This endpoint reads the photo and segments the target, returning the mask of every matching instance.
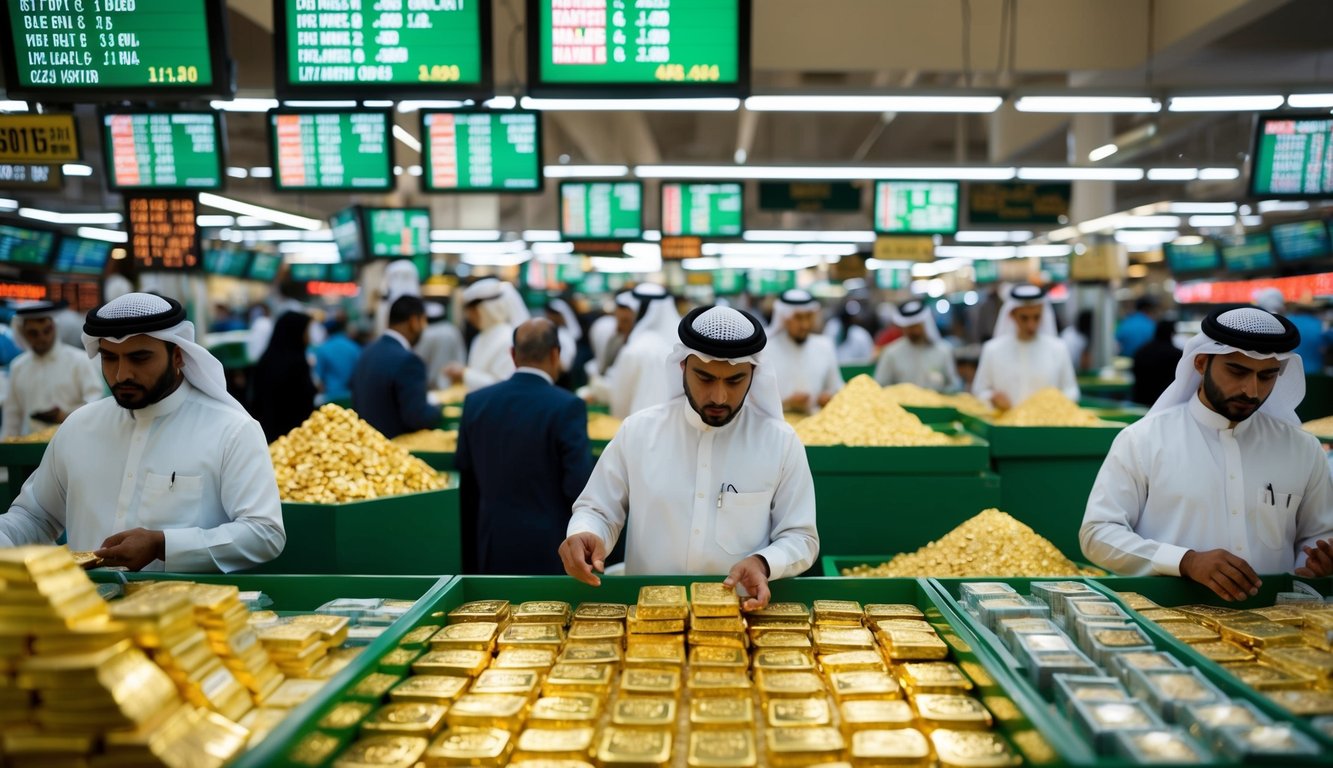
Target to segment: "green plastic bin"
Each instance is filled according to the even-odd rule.
[[[4,466],[8,472],[8,497],[4,508],[6,511],[20,493],[23,485],[40,464],[49,443],[44,442],[34,443],[0,442],[0,466]]]
[[[961,415],[957,408],[949,406],[925,406],[903,405],[903,409],[916,416],[923,422],[930,425],[941,424],[952,424],[960,420]]]

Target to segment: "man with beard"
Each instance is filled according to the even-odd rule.
[[[1293,572],[1306,578],[1333,574],[1333,483],[1317,439],[1303,431],[1294,411],[1306,392],[1302,362],[1295,350],[1300,334],[1290,320],[1254,307],[1217,310],[1204,319],[1201,333],[1188,342],[1172,385],[1162,394],[1147,417],[1123,430],[1114,442],[1090,495],[1079,539],[1088,559],[1121,575],[1178,575],[1205,585],[1225,600],[1240,600],[1257,594],[1261,575]]]
[[[0,516],[0,546],[52,543],[64,531],[73,550],[94,550],[104,565],[176,572],[232,571],[253,567],[277,557],[286,541],[274,472],[260,426],[228,392],[221,363],[194,341],[194,327],[178,301],[150,294],[128,293],[88,313],[82,337],[88,357],[99,357],[104,378],[113,396],[74,410],[52,440],[41,463],[7,513]]]
[[[793,289],[781,293],[774,303],[773,318],[769,328],[770,344],[766,354],[779,384],[779,393],[785,410],[811,414],[822,407],[844,386],[835,348],[829,337],[814,333],[821,306],[808,291]]]
[[[678,323],[678,343],[661,372],[670,386],[670,400],[631,415],[605,450],[575,506],[560,553],[567,574],[595,587],[606,556],[626,527],[628,511],[634,510],[627,534],[626,572],[632,574],[728,574],[724,584],[744,589],[746,611],[764,607],[770,598],[768,580],[799,575],[813,564],[818,551],[814,487],[803,446],[784,420],[772,371],[761,355],[767,341],[763,326],[750,315],[728,307],[701,307],[690,312]]]
[[[60,343],[55,316],[65,308],[63,301],[58,304],[44,301],[17,308],[14,324],[20,338],[26,343],[28,350],[16,358],[10,366],[10,389],[4,405],[0,437],[11,438],[26,435],[64,422],[70,413],[83,405],[97,401],[104,396],[103,387],[96,369],[81,348]]]
[[[903,330],[903,336],[889,344],[882,353],[875,371],[875,380],[883,386],[908,383],[940,392],[956,392],[961,386],[954,362],[952,349],[940,337],[934,316],[927,304],[919,300],[911,300],[898,307],[893,314],[893,323]]]

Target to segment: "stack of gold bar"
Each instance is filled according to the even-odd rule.
[[[690,606],[688,643],[691,647],[712,646],[738,649],[743,652],[749,645],[745,622],[741,615],[739,598],[733,589],[717,582],[695,582],[690,585]]]
[[[256,634],[261,644],[283,675],[289,678],[304,679],[314,679],[312,671],[328,654],[329,646],[324,634],[318,626],[291,621],[259,629]]]

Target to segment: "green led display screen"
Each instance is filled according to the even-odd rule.
[[[538,191],[542,187],[540,115],[535,112],[426,112],[422,114],[423,189],[427,191],[456,191],[523,192]]]
[[[959,182],[911,181],[880,181],[875,184],[874,229],[879,234],[953,234],[958,228],[959,194]]]
[[[1271,239],[1267,233],[1254,232],[1238,237],[1225,239],[1221,246],[1221,254],[1223,262],[1229,271],[1242,272],[1272,270],[1275,265]]]
[[[1285,263],[1303,262],[1322,258],[1330,254],[1330,235],[1323,221],[1317,220],[1275,224],[1270,230],[1274,250],[1279,259]]]
[[[0,262],[24,265],[45,266],[50,257],[55,244],[56,236],[54,232],[4,225],[0,225]]]
[[[278,254],[259,252],[254,252],[251,257],[246,276],[250,280],[267,283],[273,282],[278,276],[282,263],[282,256]]]
[[[276,188],[281,191],[305,190],[310,191],[388,191],[394,183],[389,115],[386,111],[291,111],[281,110],[268,113],[272,148],[274,156],[273,177]]]
[[[365,218],[371,258],[411,258],[430,255],[430,217],[428,209],[365,209]]]
[[[743,230],[743,185],[737,182],[708,183],[663,182],[661,190],[661,220],[662,234],[669,236],[739,237]]]
[[[1217,243],[1211,241],[1205,241],[1201,243],[1189,244],[1181,244],[1167,243],[1162,246],[1168,265],[1169,270],[1174,274],[1189,274],[1210,272],[1216,270],[1219,264],[1219,255]]]
[[[560,230],[563,238],[569,240],[624,240],[641,238],[643,230],[642,184],[638,182],[565,182],[560,185]]]
[[[330,219],[330,226],[335,244],[339,253],[340,260],[344,262],[356,262],[364,260],[364,246],[363,233],[360,209],[354,206],[342,210],[332,215]]]
[[[60,241],[52,267],[53,272],[94,275],[99,275],[103,273],[113,245],[106,241],[67,236],[63,236]]]
[[[250,254],[245,251],[226,249],[205,249],[204,254],[204,269],[209,274],[240,278],[246,276],[250,263]]]
[[[1270,117],[1260,119],[1257,127],[1251,186],[1251,195],[1291,198],[1333,196],[1333,118],[1326,117]]]
[[[113,189],[219,189],[222,185],[222,154],[218,119],[216,113],[118,113],[102,115],[104,153],[108,168],[108,184]]]

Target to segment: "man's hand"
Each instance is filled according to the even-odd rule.
[[[1303,550],[1308,557],[1305,566],[1295,569],[1295,575],[1307,578],[1312,578],[1326,576],[1333,574],[1333,541],[1325,539],[1317,541],[1315,547],[1304,547]]]
[[[1206,586],[1224,600],[1239,601],[1255,595],[1262,583],[1257,574],[1245,560],[1223,549],[1216,549],[1205,552],[1189,550],[1180,562],[1180,571],[1183,576]]]
[[[132,571],[139,571],[156,560],[165,560],[165,538],[163,532],[136,528],[112,535],[103,542],[102,547],[93,553],[103,560],[102,565],[124,567]]]
[[[770,573],[766,563],[759,555],[752,555],[734,565],[723,583],[728,587],[741,586],[748,596],[742,604],[742,610],[748,612],[762,609],[768,605],[771,595],[768,584]]]
[[[446,365],[443,371],[448,378],[455,384],[462,382],[464,377],[465,366],[460,363],[454,362]]]
[[[818,399],[818,403],[821,408],[827,405],[829,401],[833,398],[833,393],[824,392],[819,395]]]
[[[603,541],[596,535],[584,532],[575,534],[566,539],[558,549],[565,570],[568,575],[584,583],[594,586],[600,586],[601,582],[596,572],[604,572],[606,552]]]
[[[784,410],[805,412],[809,410],[811,397],[809,393],[799,392],[792,395],[783,402]]]
[[[1006,394],[997,392],[991,398],[992,405],[999,410],[1009,410],[1012,406],[1012,401]]]

